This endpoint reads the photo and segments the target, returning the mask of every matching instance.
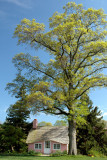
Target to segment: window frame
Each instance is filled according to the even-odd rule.
[[[54,143],[53,146],[53,150],[62,150],[61,149],[61,144],[60,143]],[[58,146],[59,144],[60,148],[57,148],[57,144]],[[56,145],[56,149],[54,147],[54,145]]]
[[[42,143],[35,143],[34,148],[37,150],[42,150]],[[35,145],[38,145],[38,148],[35,147]],[[39,148],[39,145],[41,145],[41,148]]]
[[[51,147],[51,142],[49,141],[45,141],[45,147],[46,149],[50,149]],[[46,143],[47,143],[47,144],[46,145]]]

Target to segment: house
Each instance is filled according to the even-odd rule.
[[[42,126],[44,127],[37,126],[37,119],[34,119],[33,123],[33,127],[30,131],[27,138],[26,142],[28,145],[28,151],[33,150],[37,152],[40,152],[44,154],[48,154],[58,151],[62,151],[62,152],[66,150],[67,152],[68,150],[68,145],[69,141],[68,134],[68,127],[64,126],[58,127],[60,126]]]

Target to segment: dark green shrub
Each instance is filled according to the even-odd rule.
[[[99,157],[104,157],[104,155],[100,149],[101,148],[95,147],[91,148],[88,152],[89,157],[90,156]]]
[[[5,152],[4,153],[0,153],[0,156],[28,156],[29,154],[27,152],[23,153],[11,152],[12,153]]]

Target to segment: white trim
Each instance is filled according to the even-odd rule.
[[[67,154],[68,152],[68,143],[67,145]]]
[[[50,148],[45,148],[45,142],[47,141],[44,141],[44,153],[48,154],[51,153],[51,142],[52,141],[46,140],[50,142]],[[46,149],[50,150],[49,151],[49,152],[46,153]]]
[[[53,150],[61,150],[61,144],[59,143],[54,143],[53,146]],[[54,145],[60,145],[60,148],[58,149],[54,149]]]
[[[42,143],[37,143],[34,144],[34,149],[37,150],[42,150]],[[36,144],[38,144],[39,147],[39,144],[41,144],[41,149],[39,148],[35,148],[35,145]]]

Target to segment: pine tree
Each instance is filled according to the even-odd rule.
[[[22,130],[21,128],[17,127],[14,126],[6,123],[4,123],[1,128],[0,131],[0,152],[9,152],[18,151],[16,152],[26,151],[27,147],[24,139],[26,138],[25,134]]]
[[[89,154],[91,149],[96,150],[99,152],[101,152],[105,154],[107,154],[107,135],[105,131],[105,126],[102,120],[101,111],[99,111],[98,107],[94,107],[92,106],[92,102],[87,95],[87,101],[89,109],[89,115],[85,117],[86,120],[86,124],[84,125],[79,125],[77,131],[78,135],[77,133],[78,148],[81,154]]]
[[[20,98],[19,99],[14,105],[11,105],[7,111],[7,117],[6,119],[7,123],[11,124],[12,125],[20,128],[25,129],[28,123],[26,121],[28,117],[29,119],[30,111],[28,107],[27,108],[26,93],[26,89],[24,85],[24,83],[20,88],[19,92],[17,94],[16,98]]]
[[[23,82],[22,84],[21,82],[20,86],[16,85],[16,87],[15,90],[18,86],[19,87],[18,91],[19,92],[15,92],[15,97],[19,100],[14,104],[12,105],[8,108],[7,113],[6,122],[3,124],[1,132],[1,137],[0,141],[3,149],[1,150],[2,152],[7,150],[20,152],[21,151],[26,151],[27,148],[26,145],[25,141],[27,134],[31,127],[31,124],[27,122],[27,118],[29,118],[30,112],[29,108],[27,107],[26,94],[26,88]],[[12,86],[15,86],[15,84],[8,84],[9,90],[13,89]]]

